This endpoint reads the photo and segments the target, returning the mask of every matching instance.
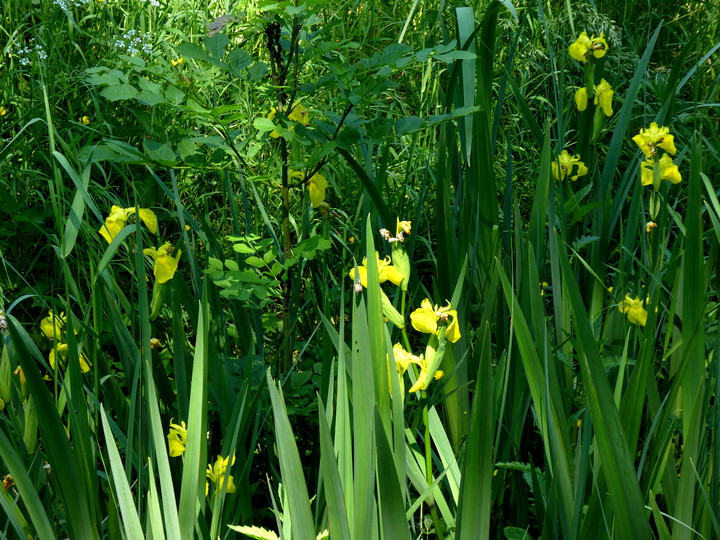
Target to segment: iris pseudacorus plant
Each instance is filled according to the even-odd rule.
[[[641,164],[641,179],[642,185],[653,185],[655,193],[660,189],[661,180],[667,180],[674,184],[681,182],[682,178],[679,170],[669,155],[673,155],[677,152],[674,142],[674,138],[667,127],[661,127],[653,121],[649,128],[640,130],[639,134],[632,139],[641,150],[646,158]],[[659,150],[663,151],[661,156]]]
[[[213,482],[216,485],[215,492],[216,493],[226,485],[225,489],[227,493],[232,493],[236,491],[233,476],[227,474],[227,470],[230,459],[229,456],[225,458],[218,456],[214,464],[208,466],[206,473],[207,478]],[[206,481],[206,497],[209,492],[209,483]],[[233,454],[230,466],[234,465],[235,461],[235,457]]]
[[[105,223],[98,231],[109,244],[125,226],[131,215],[136,214],[136,208],[122,208],[113,204],[109,216],[105,219]],[[156,234],[158,229],[157,218],[153,211],[145,208],[138,208],[138,215],[151,233]]]
[[[67,344],[63,343],[59,343],[53,347],[49,354],[48,360],[51,368],[55,369],[56,358],[60,357],[63,361],[67,359],[69,349]],[[79,362],[82,373],[87,373],[90,369],[90,363],[88,358],[84,352],[82,352],[79,357]]]
[[[174,250],[170,243],[166,243],[156,250],[155,248],[147,248],[143,250],[144,254],[154,258],[154,275],[158,283],[166,283],[173,277],[177,269],[182,251],[178,249],[174,257],[172,254]]]
[[[428,365],[423,355],[417,356],[407,351],[398,343],[393,346],[393,353],[398,374],[401,380],[411,364],[417,365],[421,372],[414,384],[408,392],[413,393],[426,388],[430,381],[427,381],[428,373]],[[444,376],[443,370],[437,370],[432,379],[438,380]]]
[[[389,255],[380,260],[378,252],[375,252],[376,261],[378,272],[378,277],[380,284],[390,280],[395,285],[399,286],[405,281],[405,275],[401,272],[392,264]],[[392,304],[384,291],[381,291],[381,298],[384,316],[398,328],[404,328],[405,324],[404,317]],[[350,269],[348,275],[355,283],[356,292],[361,292],[363,287],[367,289],[367,258],[363,258],[363,265],[357,267],[357,275],[355,268]]]
[[[172,418],[169,425],[169,432],[167,436],[169,452],[170,457],[176,457],[180,456],[185,452],[187,441],[187,433],[186,424],[183,420],[180,424],[174,424]]]
[[[563,150],[556,160],[551,163],[553,176],[557,180],[563,180],[568,177],[572,180],[575,181],[581,176],[588,174],[588,169],[580,159],[580,155],[570,155],[567,150]]]
[[[445,335],[446,339],[452,343],[457,342],[461,336],[457,316],[457,311],[452,308],[450,302],[444,307],[432,304],[430,300],[426,298],[421,303],[421,307],[412,312],[410,316],[413,328],[419,332],[438,335],[443,326],[446,326]]]
[[[601,79],[600,83],[593,86],[593,103],[597,106],[599,105],[604,114],[609,117],[613,114],[612,104],[612,100],[614,93],[610,84],[605,79]],[[587,108],[588,101],[590,96],[586,87],[582,87],[575,93],[575,100],[578,110],[582,112]]]
[[[645,327],[647,321],[648,313],[644,306],[645,305],[639,297],[633,298],[627,293],[625,297],[620,303],[618,307],[620,312],[626,314],[629,322],[636,325]]]
[[[588,37],[587,33],[583,31],[574,43],[569,46],[569,53],[572,58],[580,62],[585,63],[592,57],[597,58],[602,58],[606,53],[608,49],[607,43],[602,34],[598,37],[594,36]]]

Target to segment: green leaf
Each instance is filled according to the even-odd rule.
[[[99,93],[105,98],[111,101],[115,101],[131,99],[138,94],[138,90],[132,85],[123,83],[106,87]]]
[[[272,378],[268,368],[266,378],[271,400],[274,419],[276,447],[280,464],[280,471],[283,484],[286,490],[289,506],[284,510],[290,514],[292,526],[292,532],[288,537],[300,539],[311,539],[316,536],[307,487],[303,473],[303,467],[282,395]]]

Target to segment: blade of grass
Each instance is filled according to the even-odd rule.
[[[274,382],[268,369],[266,378],[272,404],[274,420],[277,451],[280,464],[280,469],[283,485],[289,501],[289,507],[284,510],[290,513],[291,519],[292,538],[302,538],[311,539],[315,537],[315,530],[307,487],[303,473],[303,468],[297,448],[295,439],[281,392]]]

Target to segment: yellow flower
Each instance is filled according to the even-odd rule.
[[[418,331],[423,333],[438,334],[439,332],[438,322],[447,322],[450,317],[451,319],[447,326],[445,336],[452,343],[456,342],[461,338],[457,317],[457,311],[452,309],[449,301],[446,307],[433,306],[429,299],[425,298],[421,303],[421,307],[417,309],[410,315],[412,326]]]
[[[3,106],[0,106],[0,116],[5,116],[8,114],[8,110]]]
[[[594,102],[595,106],[599,104],[605,115],[609,117],[613,114],[612,105],[612,99],[614,92],[609,84],[605,79],[601,79],[600,85],[594,85],[594,94],[595,92]]]
[[[586,110],[588,102],[588,92],[586,87],[581,87],[576,91],[575,96],[575,100],[578,111],[582,112]]]
[[[645,228],[646,229],[646,233],[650,234],[651,233],[653,229],[657,228],[657,223],[656,223],[653,221],[648,221]]]
[[[48,359],[50,365],[52,369],[55,369],[56,349],[57,351],[57,355],[63,360],[67,360],[68,352],[68,345],[64,343],[60,343],[50,351]],[[87,373],[90,369],[89,359],[84,352],[80,354],[79,360],[80,366],[82,373]]]
[[[177,457],[182,455],[186,449],[187,439],[187,433],[186,424],[183,420],[180,425],[173,423],[171,418],[169,432],[167,436],[170,457]]]
[[[87,116],[83,116],[79,118],[79,123],[80,123],[86,126],[90,124],[90,118]]]
[[[606,54],[608,47],[607,43],[602,34],[599,37],[593,36],[590,39],[583,30],[578,38],[569,48],[569,53],[572,58],[580,62],[586,63],[591,55],[597,58],[601,58]]]
[[[113,204],[110,214],[106,219],[105,223],[99,232],[110,244],[117,234],[124,228],[129,217],[136,212],[136,208],[122,208]],[[139,215],[141,219],[152,233],[156,235],[158,226],[156,216],[153,211],[143,208],[139,208]]]
[[[215,494],[226,485],[226,493],[232,493],[236,491],[233,476],[227,474],[227,470],[229,461],[229,456],[224,459],[220,455],[212,466],[208,465],[206,473],[207,478],[216,484]],[[209,491],[209,486],[206,481],[206,496]],[[235,457],[233,454],[231,466],[235,464]],[[227,481],[225,479],[227,475]]]
[[[549,285],[548,283],[543,281],[544,282],[540,282],[540,286],[541,292],[540,290],[540,295],[543,296],[545,295],[545,290]]]
[[[674,184],[680,183],[682,179],[678,168],[667,154],[664,154],[658,161],[654,160],[647,160],[642,163],[641,168],[641,177],[642,185],[653,185],[655,166],[659,167],[660,180],[667,180]]]
[[[657,154],[658,147],[673,155],[677,152],[674,143],[674,136],[670,134],[668,127],[659,127],[656,122],[652,122],[648,129],[641,129],[639,134],[633,137],[632,139],[648,158],[653,157]]]
[[[170,243],[166,243],[156,250],[155,248],[147,248],[143,250],[143,254],[150,256],[155,260],[154,269],[154,274],[158,283],[165,283],[173,278],[178,266],[180,256],[182,252],[179,249],[175,257],[172,256],[173,249]]]
[[[291,111],[288,115],[289,120],[300,123],[306,126],[309,125],[309,111],[300,103],[295,103]],[[267,118],[271,120],[275,118],[278,111],[273,107],[267,117]],[[279,138],[280,134],[277,130],[273,130],[270,134],[270,137],[275,138]],[[294,125],[289,128],[294,132]]]
[[[642,300],[638,297],[634,299],[628,294],[626,294],[625,298],[619,305],[619,311],[626,314],[629,322],[636,325],[642,326],[646,325],[648,313],[644,308]]]
[[[395,362],[399,377],[402,378],[411,363],[422,367],[424,360],[422,356],[417,356],[407,351],[397,342],[393,347],[393,351]]]
[[[563,150],[556,160],[551,164],[553,176],[557,180],[563,180],[569,176],[574,181],[578,179],[578,177],[588,174],[588,169],[577,155],[572,156],[565,150]],[[577,168],[576,174],[573,175],[573,170],[576,166]]]
[[[180,57],[177,59],[171,59],[171,64],[174,68],[175,67],[185,62],[185,61],[184,57]]]
[[[23,371],[22,367],[18,366],[14,371],[14,374],[18,375],[21,384],[26,384],[26,378]]]
[[[380,283],[387,281],[390,281],[398,286],[402,283],[404,276],[396,267],[392,265],[390,257],[388,256],[381,260],[379,258],[379,252],[375,253],[378,270],[378,275]],[[363,287],[367,287],[367,258],[363,258],[363,265],[358,267],[359,279]],[[349,272],[349,276],[354,280],[356,279],[355,268],[352,268]]]
[[[51,339],[56,339],[60,341],[64,338],[64,330],[67,318],[62,311],[59,316],[54,314],[52,310],[50,310],[47,317],[43,318],[40,323],[40,329],[42,334]]]
[[[411,228],[412,224],[411,221],[400,221],[399,218],[396,218],[396,237],[400,237],[400,234],[411,234]]]

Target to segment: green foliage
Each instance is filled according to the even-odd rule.
[[[149,0],[22,0],[2,5],[5,62],[0,68],[0,391],[0,535],[9,537],[296,538],[708,538],[720,536],[718,304],[720,235],[718,104],[718,7],[708,2],[484,2],[472,7],[456,2],[241,2],[237,5]]]

